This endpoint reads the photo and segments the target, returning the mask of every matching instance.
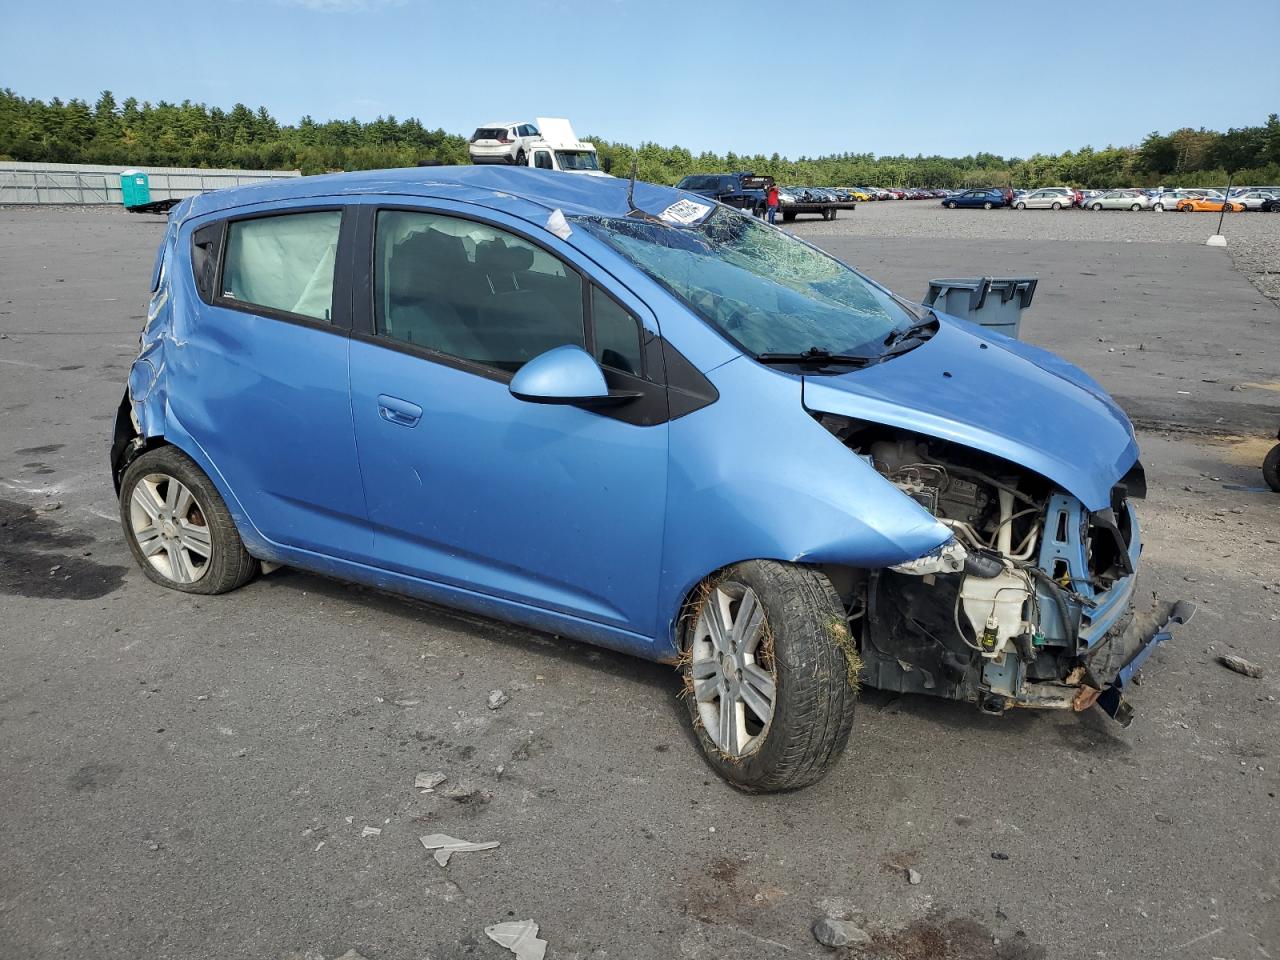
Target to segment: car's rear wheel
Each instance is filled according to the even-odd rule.
[[[156,583],[183,592],[202,594],[221,594],[244,584],[258,572],[258,562],[247,553],[227,508],[213,484],[195,462],[175,447],[164,445],[141,454],[129,465],[122,479],[120,494],[121,521],[132,553],[146,575]]]
[[[990,201],[984,202],[983,207],[984,210],[989,210],[993,209],[993,205]]]
[[[1166,208],[1162,203],[1155,203],[1152,209],[1157,212],[1164,212]]]
[[[1135,203],[1130,206],[1130,211],[1141,211],[1141,204]]]
[[[1280,492],[1280,444],[1270,450],[1264,461],[1262,469],[1265,481],[1273,491]]]
[[[1101,203],[1095,203],[1090,207],[1094,212],[1100,211],[1104,208]]]
[[[1062,209],[1062,204],[1056,201],[1051,204],[1051,209],[1056,211]]]
[[[702,586],[684,621],[682,658],[687,701],[696,734],[712,766],[727,781],[747,791],[780,791],[806,786],[824,777],[846,747],[852,724],[860,664],[847,627],[843,606],[828,578],[811,568],[773,561],[750,561],[738,564]]]

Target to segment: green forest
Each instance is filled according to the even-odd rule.
[[[468,162],[466,137],[426,127],[421,121],[390,116],[363,123],[354,119],[319,122],[308,116],[294,126],[279,123],[263,106],[254,111],[240,103],[228,110],[199,103],[140,102],[131,97],[120,102],[107,90],[92,105],[81,99],[41,101],[2,88],[0,92],[0,159],[43,162],[302,170],[303,174],[416,165],[426,160],[452,164]],[[1263,125],[1218,131],[1185,128],[1167,133],[1151,132],[1136,146],[1083,147],[1077,151],[1007,158],[986,152],[962,157],[926,156],[878,156],[868,153],[840,153],[791,159],[779,155],[694,153],[682,147],[645,143],[635,146],[589,137],[617,171],[628,170],[634,157],[641,180],[672,184],[688,173],[749,170],[789,184],[955,187],[994,185],[1030,188],[1058,184],[1089,188],[1128,186],[1211,186],[1224,184],[1230,174],[1241,184],[1280,184],[1280,119],[1273,113]]]

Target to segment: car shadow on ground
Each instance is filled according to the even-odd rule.
[[[567,638],[517,626],[414,599],[285,567],[259,579],[247,589],[301,591],[343,602],[356,602],[387,617],[426,629],[441,628],[461,633],[478,643],[489,643],[546,659],[550,663],[613,678],[623,677],[654,689],[677,715],[681,732],[692,749],[701,749],[690,719],[682,684],[672,667]],[[898,715],[940,728],[951,734],[975,733],[997,744],[1042,741],[1050,730],[1067,748],[1104,756],[1121,756],[1132,749],[1120,735],[1121,728],[1096,709],[1068,716],[1059,711],[1011,710],[999,717],[983,714],[973,704],[914,694],[901,694],[864,687],[859,696],[860,723]]]

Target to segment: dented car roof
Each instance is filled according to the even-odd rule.
[[[204,193],[176,205],[173,216],[179,220],[255,204],[322,197],[369,195],[397,195],[479,202],[523,218],[535,218],[557,208],[567,215],[617,217],[627,215],[629,180],[611,177],[588,177],[528,167],[494,165],[401,168],[289,178]],[[634,184],[636,205],[648,210],[660,210],[692,194],[676,189],[638,181]]]

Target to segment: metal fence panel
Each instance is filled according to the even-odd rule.
[[[5,161],[0,163],[0,204],[123,204],[120,174],[127,168],[148,173],[152,199],[183,198],[212,190],[276,179],[301,176],[299,171],[282,171],[92,165],[50,164]]]

